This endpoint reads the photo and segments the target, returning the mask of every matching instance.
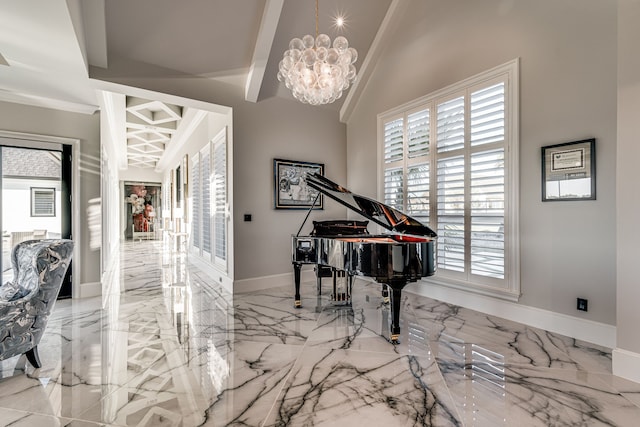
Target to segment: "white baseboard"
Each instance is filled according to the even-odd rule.
[[[72,297],[76,298],[85,298],[94,297],[102,295],[102,282],[90,282],[88,283],[83,283],[79,284],[77,290]]]
[[[624,378],[633,381],[640,383],[640,354],[617,348],[612,351],[613,374]]]
[[[233,288],[233,293],[242,293],[273,288],[287,285],[291,285],[292,299],[294,295],[294,281],[293,272],[291,273],[287,273],[269,276],[265,276],[257,278],[244,279],[235,281]],[[315,281],[315,274],[313,270],[301,270],[301,282],[312,280]]]
[[[589,342],[613,349],[616,348],[616,326],[575,317],[534,307],[524,305],[513,302],[431,284],[417,282],[409,285],[404,289],[417,294],[503,318]]]

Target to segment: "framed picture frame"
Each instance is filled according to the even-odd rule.
[[[542,164],[542,201],[563,201],[596,200],[596,171],[595,138],[546,146],[541,148]]]
[[[314,172],[324,176],[324,164],[318,163],[280,159],[275,158],[273,162],[274,184],[274,199],[275,209],[310,209],[313,205],[313,209],[323,209],[323,198],[321,194],[315,204],[314,203],[319,192],[307,186],[306,181],[306,174]]]

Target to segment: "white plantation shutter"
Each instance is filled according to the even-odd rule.
[[[211,218],[211,183],[212,179],[211,172],[211,157],[208,145],[204,150],[201,151],[202,185],[202,250],[207,254],[211,254],[212,241]]]
[[[482,89],[471,94],[471,109],[470,113],[471,125],[471,145],[476,146],[504,140],[505,130],[505,86],[503,81],[501,83]]]
[[[228,221],[228,205],[229,181],[228,177],[226,127],[209,143],[193,156],[192,165],[192,204],[193,208],[192,219],[192,239],[193,253],[214,266],[217,271],[228,271],[228,248],[229,244]]]
[[[437,232],[437,281],[445,285],[462,286],[482,292],[517,299],[519,292],[519,254],[517,230],[518,204],[513,188],[517,188],[517,134],[517,60],[501,66],[379,116],[380,147],[383,182],[380,190],[387,204],[417,219]]]
[[[504,149],[476,153],[471,156],[471,175],[470,179],[471,193],[471,273],[475,274],[502,279],[504,278],[504,231],[505,197]]]
[[[463,148],[464,146],[464,130],[465,120],[464,109],[465,105],[464,101],[464,97],[459,97],[442,103],[437,106],[437,146],[438,152],[450,151]]]
[[[403,178],[403,171],[400,167],[396,169],[391,169],[385,170],[384,198],[385,202],[384,203],[399,210],[403,210],[404,201]]]
[[[31,217],[55,217],[55,188],[37,188],[31,187]]]
[[[384,135],[384,155],[385,163],[391,163],[402,159],[404,150],[403,145],[404,144],[403,137],[403,119],[399,118],[385,124]]]
[[[215,214],[214,219],[215,251],[215,257],[221,261],[225,261],[227,257],[226,247],[227,249],[226,239],[227,235],[226,224],[227,185],[226,156],[226,141],[215,142],[214,149],[213,176],[214,176],[214,198]]]
[[[438,268],[461,272],[465,271],[465,164],[463,156],[457,156],[437,161],[437,202]]]
[[[409,167],[407,173],[407,205],[406,210],[409,215],[417,219],[427,226],[429,224],[430,208],[429,196],[430,192],[429,163],[413,165]]]
[[[408,148],[408,158],[414,158],[424,156],[429,154],[429,133],[430,129],[429,114],[429,110],[425,109],[408,115],[407,120]]]
[[[192,197],[192,234],[192,243],[195,248],[200,249],[201,247],[201,222],[202,218],[201,213],[201,199],[202,195],[201,190],[201,175],[199,153],[196,153],[193,157],[191,172],[191,179],[190,179],[192,187],[191,191]]]

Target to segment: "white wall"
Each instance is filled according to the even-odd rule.
[[[274,182],[273,159],[278,158],[321,163],[325,164],[325,176],[339,183],[346,183],[346,153],[345,126],[337,121],[337,113],[327,109],[310,107],[295,101],[272,98],[255,104],[245,103],[234,108],[234,179],[235,187],[233,203],[236,228],[235,256],[236,268],[236,280],[291,273],[291,236],[296,233],[303,222],[307,210],[275,210],[274,205]],[[312,220],[346,218],[346,209],[337,203],[325,199],[324,210],[312,212],[302,233],[307,233],[311,230]],[[244,214],[252,214],[252,222],[244,222]]]
[[[353,191],[375,197],[377,193],[376,152],[376,116],[380,113],[516,58],[520,58],[520,144],[521,304],[610,324],[616,322],[615,221],[616,90],[616,3],[597,0],[484,1],[454,0],[445,2],[433,0],[410,0],[407,9],[396,26],[364,92],[348,121],[348,186]],[[596,137],[597,173],[597,201],[541,203],[541,173],[540,146]],[[589,299],[589,312],[576,311],[576,297]]]
[[[0,130],[62,137],[80,140],[78,166],[79,164],[79,181],[75,183],[77,191],[74,196],[79,197],[79,218],[74,219],[79,222],[79,235],[73,235],[76,245],[76,253],[80,257],[73,262],[80,262],[80,277],[74,280],[74,285],[94,284],[100,282],[100,248],[91,248],[90,241],[89,226],[87,213],[90,207],[90,200],[100,198],[100,114],[87,115],[5,102],[0,102]]]

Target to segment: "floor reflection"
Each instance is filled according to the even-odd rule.
[[[125,243],[118,265],[107,280],[103,298],[58,301],[39,349],[44,367],[36,371],[17,356],[0,364],[0,425],[149,426],[320,426],[351,425],[390,426],[421,425],[450,426],[575,425],[587,424],[632,425],[639,416],[640,385],[611,376],[611,351],[600,347],[407,293],[402,302],[400,345],[391,345],[387,340],[390,318],[389,307],[382,302],[379,285],[355,280],[352,306],[332,304],[329,291],[318,296],[315,282],[303,283],[302,309],[293,308],[292,282],[270,289],[232,295],[187,261],[187,257],[158,241]]]

